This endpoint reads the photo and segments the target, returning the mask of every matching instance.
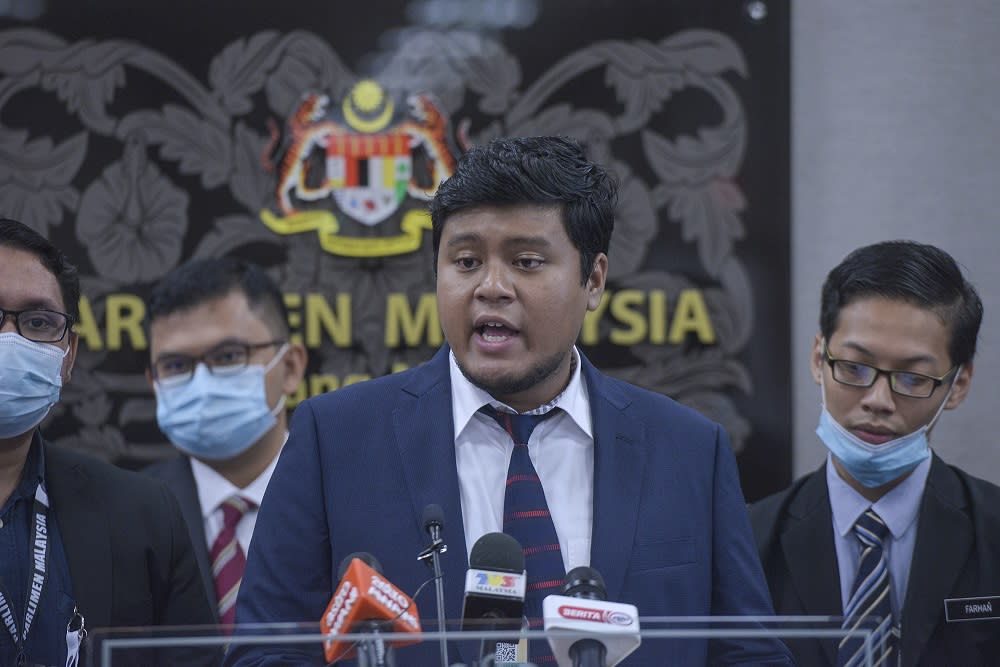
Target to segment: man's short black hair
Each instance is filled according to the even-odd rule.
[[[582,280],[586,284],[598,253],[607,254],[613,229],[618,186],[604,168],[588,159],[579,143],[569,137],[522,137],[493,140],[486,145],[472,148],[460,158],[455,173],[441,184],[430,206],[432,219],[434,259],[436,267],[442,233],[448,218],[459,212],[481,206],[512,206],[521,204],[550,205],[559,208],[564,227],[571,241],[580,253]]]
[[[158,319],[180,311],[187,310],[209,301],[225,297],[235,290],[241,291],[245,296],[251,309],[260,315],[279,338],[289,337],[288,315],[283,296],[279,288],[262,267],[249,261],[231,257],[192,260],[179,266],[164,276],[151,292],[147,300],[146,316],[147,328]]]
[[[952,364],[965,364],[973,359],[983,314],[983,305],[974,287],[965,279],[959,266],[950,255],[937,247],[910,241],[887,241],[856,249],[829,273],[822,289],[820,323],[821,334],[828,340],[836,329],[841,309],[855,300],[865,298],[884,298],[903,302],[932,311],[950,328],[949,352]]]
[[[0,218],[0,245],[31,253],[37,257],[41,262],[55,277],[59,286],[64,306],[71,319],[71,323],[79,321],[80,281],[77,268],[69,260],[66,255],[40,234],[21,222],[7,218]]]

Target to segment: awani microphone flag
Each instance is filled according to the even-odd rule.
[[[418,608],[411,598],[388,581],[362,560],[355,558],[348,567],[329,605],[320,622],[321,632],[325,635],[345,635],[351,632],[356,623],[367,621],[386,621],[385,631],[397,633],[421,633]],[[328,663],[354,656],[356,639],[335,639],[331,637],[324,640],[324,655]],[[419,638],[402,641],[393,641],[391,645],[396,646],[419,643]]]

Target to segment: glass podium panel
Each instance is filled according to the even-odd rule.
[[[318,624],[242,625],[231,635],[214,626],[101,629],[92,631],[85,642],[86,664],[93,667],[208,666],[221,664],[227,650],[230,659],[247,658],[247,664],[257,664],[263,655],[272,658],[262,664],[299,665],[358,665],[362,667],[503,667],[534,665],[530,657],[541,649],[556,649],[558,661],[538,663],[536,667],[618,664],[629,667],[685,666],[703,664],[751,664],[782,652],[784,646],[809,643],[835,658],[838,644],[846,637],[859,639],[862,650],[860,666],[874,666],[880,657],[873,644],[873,628],[841,629],[841,618],[816,616],[771,616],[763,617],[642,617],[638,628],[626,631],[524,630],[511,637],[511,631],[459,628],[459,621],[440,631],[433,620],[424,621],[422,632],[409,634],[381,632],[376,625],[345,635],[322,635]],[[591,662],[574,663],[569,655],[575,645],[581,652],[595,642],[606,645],[606,661],[593,661],[594,652],[583,654]]]

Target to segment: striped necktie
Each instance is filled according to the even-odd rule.
[[[541,627],[543,597],[560,591],[565,575],[565,568],[558,538],[546,500],[542,484],[529,456],[528,443],[531,434],[537,424],[559,413],[561,409],[555,408],[542,415],[515,414],[500,412],[487,405],[481,410],[496,420],[512,438],[514,445],[507,474],[503,516],[503,532],[515,538],[523,547],[527,580],[524,613],[532,630]],[[531,642],[531,660],[537,663],[555,662],[546,642]]]
[[[252,509],[256,508],[256,504],[235,494],[224,501],[220,506],[223,512],[223,528],[215,540],[210,551],[220,624],[230,626],[235,622],[235,604],[246,560],[245,555],[236,537],[236,527],[245,514]],[[223,628],[224,634],[231,634],[232,628]]]
[[[862,552],[852,594],[844,613],[843,628],[853,630],[873,629],[871,643],[873,650],[873,665],[887,665],[896,645],[898,630],[894,627],[890,601],[890,579],[887,561],[883,547],[883,542],[888,533],[888,525],[870,508],[855,522],[854,531],[862,546]],[[838,667],[852,667],[865,664],[864,638],[847,636],[842,639],[839,646],[837,663]]]

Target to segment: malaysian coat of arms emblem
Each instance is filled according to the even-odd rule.
[[[394,100],[372,79],[358,82],[340,104],[340,120],[332,111],[329,96],[309,92],[287,122],[290,141],[281,159],[276,196],[280,217],[264,209],[260,217],[269,228],[284,235],[316,230],[321,248],[334,254],[359,257],[396,255],[415,251],[423,241],[422,233],[430,229],[430,219],[420,205],[430,199],[442,180],[453,172],[457,150],[452,147],[450,122],[429,93],[408,95],[405,116],[398,120]],[[342,228],[334,209],[365,227],[375,227],[393,215],[410,196],[421,207],[407,212],[400,223],[401,234],[392,236],[342,237]],[[420,164],[415,170],[415,153]]]

